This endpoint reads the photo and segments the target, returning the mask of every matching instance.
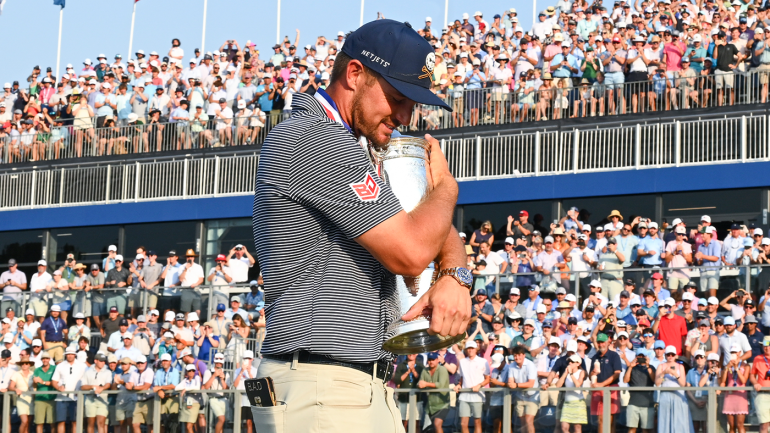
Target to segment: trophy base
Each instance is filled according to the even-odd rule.
[[[462,334],[453,337],[436,335],[432,335],[428,333],[429,325],[429,319],[422,316],[408,322],[399,321],[392,326],[397,328],[397,334],[386,341],[383,345],[384,349],[397,355],[416,354],[434,351],[448,347],[461,341],[466,337]]]

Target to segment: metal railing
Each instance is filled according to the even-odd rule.
[[[571,291],[580,301],[581,295],[580,279],[597,279],[603,282],[617,283],[622,288],[624,279],[631,279],[635,281],[640,296],[645,288],[652,287],[650,279],[652,274],[656,272],[662,273],[664,281],[668,281],[668,274],[673,271],[684,271],[689,274],[689,280],[698,284],[698,293],[701,293],[700,286],[701,271],[717,271],[720,281],[718,290],[736,290],[741,287],[746,290],[748,294],[761,296],[768,287],[759,287],[759,275],[764,271],[770,269],[770,265],[761,264],[733,266],[729,265],[711,266],[665,267],[642,268],[638,267],[627,267],[618,269],[556,270],[551,270],[550,275],[560,274],[561,281],[567,280]],[[501,288],[507,289],[526,286],[518,283],[518,278],[527,277],[532,277],[540,288],[540,293],[552,293],[558,286],[556,280],[539,272],[508,272],[503,274],[484,274],[474,275],[474,282],[481,282],[478,286],[484,286],[490,289],[494,288],[495,293],[501,293]],[[482,282],[485,278],[494,278],[493,287]],[[769,274],[766,281],[770,282]],[[587,277],[580,276],[587,273]]]
[[[723,74],[697,74],[694,69],[690,69],[693,75],[684,77],[679,71],[655,75],[650,80],[611,84],[594,81],[581,85],[581,78],[555,78],[550,82],[545,82],[535,91],[533,81],[526,83],[519,81],[507,86],[494,85],[488,81],[483,88],[456,91],[442,86],[437,93],[454,110],[451,114],[436,106],[416,105],[413,111],[411,124],[400,129],[405,130],[432,130],[489,125],[535,122],[571,118],[582,118],[629,114],[741,105],[768,102],[767,84],[760,83],[768,79],[770,73],[756,70]]]
[[[124,164],[110,164],[85,167],[64,167],[52,169],[10,172],[0,175],[0,209],[53,207],[83,204],[111,203],[194,198],[252,194],[259,157],[256,153],[203,158],[186,157],[182,159],[140,161]]]
[[[233,432],[241,430],[241,397],[245,391],[233,388],[224,390],[191,390],[185,391],[186,395],[193,394],[204,396],[215,395],[223,395],[228,401],[226,414],[232,412],[232,418],[226,418],[226,425],[230,424]],[[94,391],[79,391],[65,392],[75,396],[76,407],[74,433],[83,433],[86,419],[85,414],[86,396],[96,396]],[[2,401],[1,411],[3,423],[0,433],[12,433],[11,422],[12,424],[11,409],[12,403],[19,397],[16,393],[8,391]],[[151,400],[153,405],[152,416],[152,424],[141,424],[145,426],[162,426],[161,405],[163,401],[156,393]],[[209,405],[201,405],[200,410],[206,417],[206,432],[213,432],[216,420],[212,415]],[[28,391],[21,394],[21,396],[28,396],[62,394],[58,391]],[[106,390],[101,392],[99,396],[113,396],[126,393],[133,394],[137,393],[124,390]],[[182,397],[179,391],[172,391],[168,398],[179,399],[179,408],[183,407]],[[31,412],[29,424],[33,424]],[[109,418],[104,422],[109,426],[110,420]],[[56,368],[52,363],[51,368]],[[178,412],[171,415],[178,415]]]
[[[0,136],[0,163],[15,163],[19,162],[60,160],[113,155],[135,155],[184,150],[243,146],[261,144],[271,129],[289,116],[285,113],[264,113],[265,117],[254,116],[233,118],[228,124],[214,120],[181,122],[164,122],[132,125],[120,120],[111,126],[95,128],[96,118],[87,119],[85,126],[73,125],[71,118],[61,126],[39,124],[32,132],[20,128],[18,136]]]
[[[460,181],[606,171],[621,169],[644,169],[720,163],[740,163],[769,160],[770,156],[768,137],[768,117],[750,115],[706,120],[679,121],[651,124],[622,125],[602,128],[575,128],[570,131],[551,131],[547,130],[525,133],[441,140],[452,174]]]
[[[621,391],[636,392],[700,392],[706,394],[707,419],[705,433],[716,433],[720,431],[719,424],[724,422],[723,415],[717,413],[721,397],[716,392],[747,392],[748,396],[754,389],[749,387],[607,387],[599,388],[589,387],[571,388],[565,387],[561,388],[551,387],[548,392],[587,392],[586,403],[590,402],[593,393],[601,393],[602,405],[602,412],[598,417],[605,420],[611,419],[612,393]],[[418,408],[423,403],[417,399],[432,393],[454,393],[455,389],[395,389],[395,395],[408,394],[407,412],[408,416],[407,433],[416,433],[421,430],[418,425],[418,419],[421,412]],[[487,398],[496,393],[502,393],[502,433],[509,433],[518,421],[513,406],[517,402],[516,391],[503,387],[481,389]],[[235,389],[209,390],[186,391],[186,395],[224,395],[232,409],[232,418],[226,417],[226,426],[231,426],[234,431],[240,430],[242,421],[240,408],[241,404],[240,399],[244,391]],[[74,433],[80,433],[84,431],[86,397],[95,395],[94,391],[74,391],[67,393],[76,396],[75,426]],[[12,398],[3,398],[2,403],[2,418],[4,421],[0,433],[11,433],[11,416]],[[153,410],[152,426],[160,426],[163,421],[171,425],[170,420],[162,418],[161,411],[162,400],[156,395],[152,398]],[[210,405],[202,405],[200,409],[206,419],[206,431],[213,431],[216,420],[211,415]],[[59,391],[29,391],[21,394],[25,396],[59,394]],[[612,428],[611,423],[603,422],[601,433],[610,433]],[[102,391],[100,395],[109,396],[128,392],[126,391]],[[182,407],[180,394],[176,392],[171,398],[180,399],[179,407]],[[469,388],[462,388],[459,393],[474,392]],[[626,406],[620,405],[620,415],[625,414]],[[524,389],[520,387],[519,391],[538,390],[539,388]]]

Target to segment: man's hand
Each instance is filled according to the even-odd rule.
[[[456,181],[449,171],[447,161],[444,154],[441,150],[439,141],[427,133],[424,138],[431,144],[431,148],[429,149],[430,157],[430,175],[429,179],[430,189],[434,188],[446,181],[454,182],[456,187]]]
[[[471,315],[471,300],[467,289],[459,284],[454,278],[446,276],[439,279],[412,307],[401,319],[405,321],[410,321],[421,315],[430,316],[430,333],[445,336],[456,336],[466,331]]]

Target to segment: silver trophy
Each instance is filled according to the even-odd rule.
[[[381,165],[384,179],[400,202],[405,211],[409,212],[417,206],[432,188],[428,175],[429,153],[430,144],[425,139],[394,134],[387,148],[380,152],[374,152],[375,158]],[[437,350],[451,345],[463,339],[463,334],[453,337],[445,337],[428,334],[430,317],[420,316],[408,322],[397,320],[388,330],[388,335],[395,334],[384,343],[383,349],[396,354],[414,354]],[[396,276],[397,291],[399,296],[401,315],[405,314],[431,286],[434,275],[434,264],[432,263],[419,276]]]

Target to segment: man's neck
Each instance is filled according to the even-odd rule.
[[[345,123],[355,132],[355,126],[352,117],[352,105],[353,99],[352,97],[353,93],[352,89],[346,89],[338,82],[334,82],[327,87],[325,91],[334,102],[336,106],[341,119]]]

